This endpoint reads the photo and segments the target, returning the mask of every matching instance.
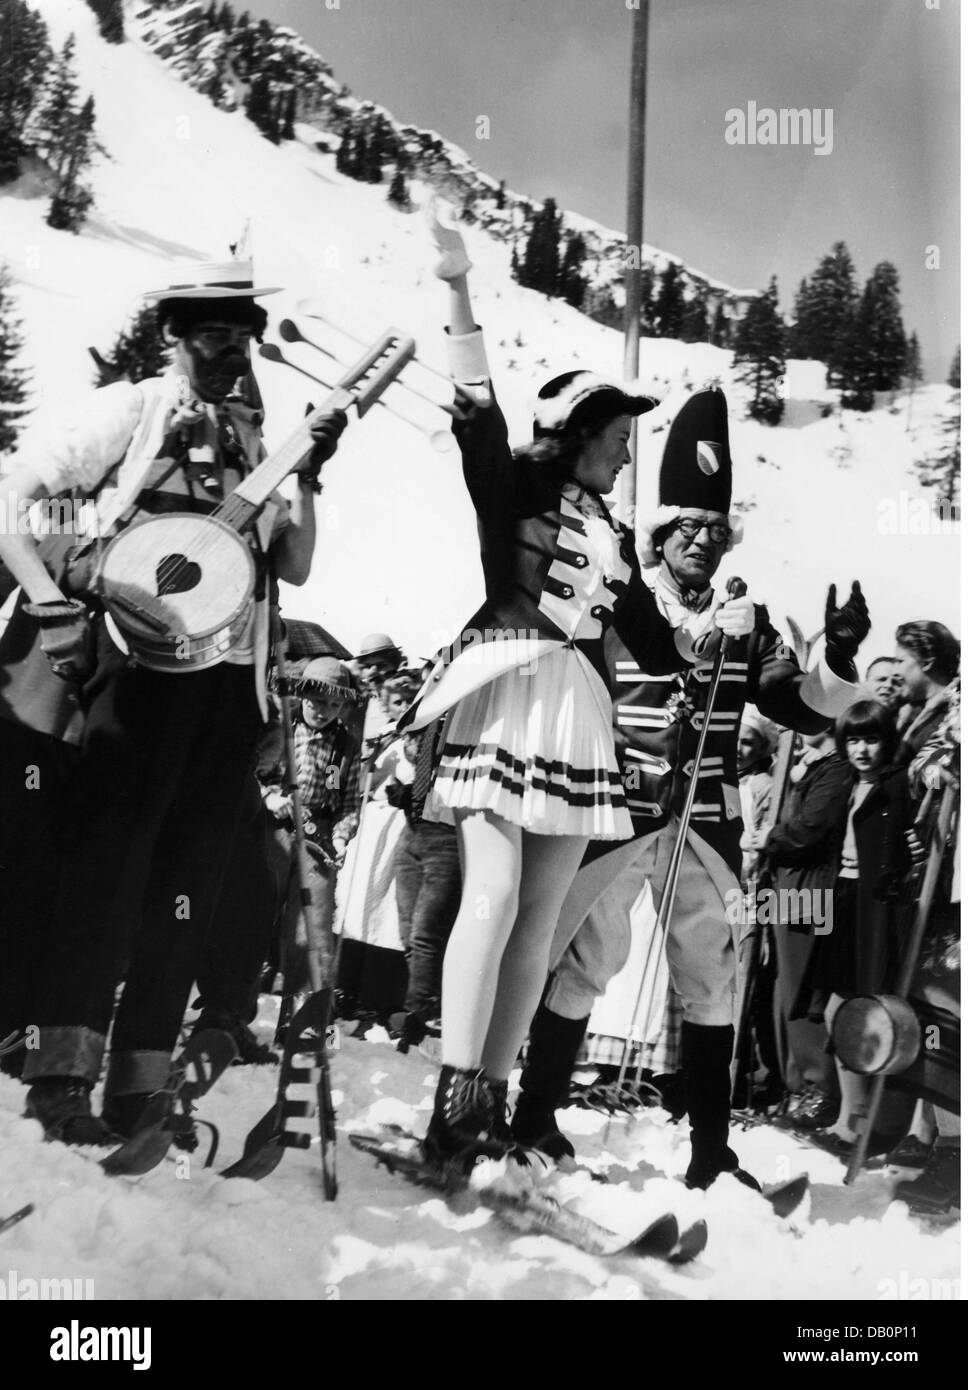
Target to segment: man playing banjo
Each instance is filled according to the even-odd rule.
[[[51,874],[50,938],[44,975],[34,1006],[37,1043],[26,1052],[27,1113],[41,1121],[48,1136],[70,1143],[106,1143],[135,1129],[146,1097],[165,1084],[192,980],[197,952],[217,902],[266,709],[265,685],[273,579],[301,586],[308,577],[315,543],[313,496],[320,466],[333,455],[347,416],[325,406],[305,421],[304,447],[292,455],[299,486],[291,504],[274,491],[244,508],[247,524],[212,522],[200,541],[191,530],[228,499],[262,459],[261,416],[238,391],[250,371],[249,346],[268,321],[247,261],[195,266],[166,289],[149,294],[173,359],[164,375],[135,384],[119,382],[96,391],[84,416],[46,450],[20,453],[5,481],[10,518],[31,501],[68,494],[84,497],[83,532],[52,575],[34,539],[11,525],[0,538],[0,556],[23,589],[10,631],[29,640],[16,652],[4,643],[4,714],[79,745],[79,761],[64,800],[58,861],[37,870]],[[120,978],[127,980],[114,1025],[103,1120],[91,1113],[90,1092],[99,1075]],[[163,643],[158,612],[177,600],[183,618],[197,605],[197,641],[188,633]],[[117,553],[107,598],[108,545],[123,536],[128,549]],[[223,620],[211,615],[229,588],[234,593]],[[137,569],[151,562],[150,583]]]

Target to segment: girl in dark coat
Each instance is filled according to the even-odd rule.
[[[604,502],[626,463],[632,419],[656,404],[588,372],[571,371],[550,381],[538,395],[533,443],[513,456],[503,415],[494,401],[480,331],[476,326],[467,286],[468,259],[458,229],[442,225],[431,207],[431,229],[442,257],[436,273],[451,286],[449,345],[458,392],[455,431],[461,450],[465,479],[477,513],[486,600],[431,675],[421,699],[403,722],[418,729],[444,716],[425,819],[456,825],[462,866],[462,899],[443,965],[442,1052],[444,1063],[425,1146],[429,1158],[505,1152],[507,1079],[540,998],[559,910],[590,839],[624,839],[633,833],[614,750],[603,647],[603,634],[612,624],[645,670],[657,674],[684,668],[719,629],[735,634],[752,626],[752,605],[741,599],[697,618],[692,630],[672,633],[642,581],[630,531],[614,522]]]
[[[905,771],[892,766],[897,738],[892,715],[879,701],[857,701],[840,716],[834,729],[837,750],[853,769],[854,779],[848,802],[833,904],[832,930],[817,939],[804,982],[804,990],[813,990],[812,1014],[820,1007],[829,1034],[838,1008],[846,997],[887,992],[892,987],[901,954],[899,892],[911,864],[907,835],[914,817]],[[840,1113],[831,1128],[817,1136],[818,1142],[843,1157],[848,1153],[855,1137],[854,1117],[865,1115],[870,1079],[850,1071],[836,1061],[841,1097]],[[880,1142],[881,1152],[890,1144],[886,1139]]]

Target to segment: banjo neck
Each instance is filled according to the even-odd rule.
[[[212,515],[241,533],[253,524],[270,496],[287,476],[301,465],[313,448],[313,440],[305,421],[301,423],[274,453],[260,463],[220,505]],[[336,388],[327,399],[327,404],[346,411],[355,398],[350,391]]]

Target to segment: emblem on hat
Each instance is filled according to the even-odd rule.
[[[717,441],[706,440],[698,440],[696,444],[697,465],[705,475],[712,476],[720,470],[722,447]]]

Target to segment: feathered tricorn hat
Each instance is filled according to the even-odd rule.
[[[732,490],[732,462],[729,442],[727,405],[723,391],[717,387],[703,390],[690,396],[672,421],[660,464],[658,508],[637,520],[638,542],[643,564],[647,566],[658,564],[661,558],[653,543],[655,533],[679,517],[684,509],[698,509],[723,514],[733,532],[725,549],[730,550],[742,540],[743,524],[740,514],[730,511]]]
[[[621,415],[639,416],[655,408],[659,402],[652,397],[641,393],[632,386],[627,389],[590,371],[573,370],[555,377],[542,387],[534,404],[534,439],[540,439],[577,431],[583,428],[600,429]]]

